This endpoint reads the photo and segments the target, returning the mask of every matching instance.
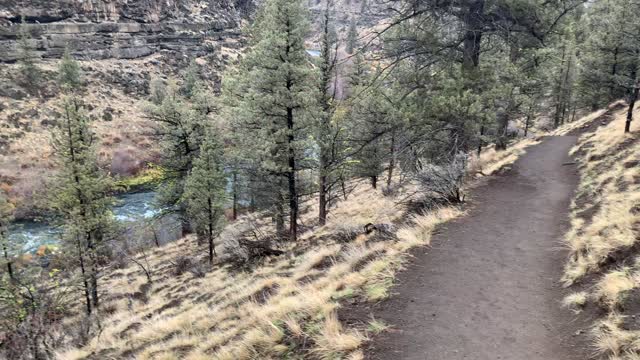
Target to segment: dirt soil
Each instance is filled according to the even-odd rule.
[[[373,338],[367,350],[366,359],[426,359],[430,360],[485,359],[526,360],[587,359],[593,354],[578,334],[588,330],[588,319],[574,317],[570,311],[562,308],[560,303],[566,292],[558,283],[567,254],[560,242],[567,228],[570,201],[578,182],[578,173],[567,153],[576,142],[576,136],[549,137],[540,144],[531,148],[504,174],[493,178],[474,190],[468,215],[449,223],[434,236],[431,248],[417,250],[405,271],[399,274],[391,298],[372,307],[373,316],[391,326],[391,330]]]

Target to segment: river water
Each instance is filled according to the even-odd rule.
[[[157,215],[161,212],[155,203],[155,192],[138,192],[118,195],[116,204],[112,210],[115,218],[123,227],[128,235],[137,234],[164,243],[178,239],[182,235],[178,220],[170,216],[165,216],[158,219]],[[9,232],[9,240],[15,245],[17,251],[23,253],[34,253],[41,245],[55,245],[60,241],[61,229],[53,225],[41,222],[26,221],[16,223]],[[148,224],[154,219],[153,225]]]

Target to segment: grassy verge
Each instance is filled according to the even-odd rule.
[[[565,286],[576,288],[575,292],[565,298],[564,305],[577,312],[589,306],[599,309],[593,313],[604,315],[598,317],[591,333],[594,347],[597,353],[608,359],[640,359],[640,325],[633,320],[633,303],[639,299],[637,290],[640,286],[640,258],[638,254],[637,244],[640,237],[640,132],[638,128],[630,134],[623,134],[626,111],[622,110],[613,114],[614,118],[611,123],[581,137],[572,152],[577,159],[581,178],[579,186],[572,204],[570,231],[566,234],[565,241],[570,253],[562,280]],[[595,120],[604,113],[596,113],[590,120]]]
[[[136,175],[129,177],[122,178],[116,182],[116,188],[121,192],[125,192],[149,190],[155,188],[165,177],[165,172],[163,168],[155,165],[150,164],[149,166],[141,171]]]

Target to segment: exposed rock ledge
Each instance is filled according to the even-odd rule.
[[[163,50],[175,51],[190,56],[211,53],[217,40],[238,36],[238,23],[252,10],[253,0],[61,0],[57,1],[43,0],[0,0],[0,62],[14,62],[18,56],[17,36],[20,22],[23,17],[31,37],[30,41],[38,56],[46,58],[59,58],[67,45],[77,57],[87,59],[106,59],[110,58],[131,59],[147,56]]]
[[[109,58],[132,59],[150,55],[162,50],[169,50],[184,53],[189,56],[194,55],[199,56],[213,51],[215,41],[238,36],[239,32],[234,29],[225,29],[223,24],[213,22],[209,24],[182,24],[160,23],[152,24],[130,23],[70,23],[26,24],[31,34],[31,43],[37,55],[44,58],[54,58],[61,57],[67,45],[78,58],[91,59],[105,59]],[[8,28],[0,28],[0,62],[14,62],[19,56],[17,37],[18,26],[14,25]]]

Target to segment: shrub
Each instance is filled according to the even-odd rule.
[[[428,164],[418,171],[416,178],[422,191],[427,194],[432,193],[450,203],[458,203],[464,201],[464,196],[463,189],[468,159],[466,154],[458,153],[449,163],[444,165]]]
[[[176,259],[176,260],[174,264],[174,275],[179,276],[190,270],[193,266],[192,262],[190,258],[185,256],[181,256]]]

